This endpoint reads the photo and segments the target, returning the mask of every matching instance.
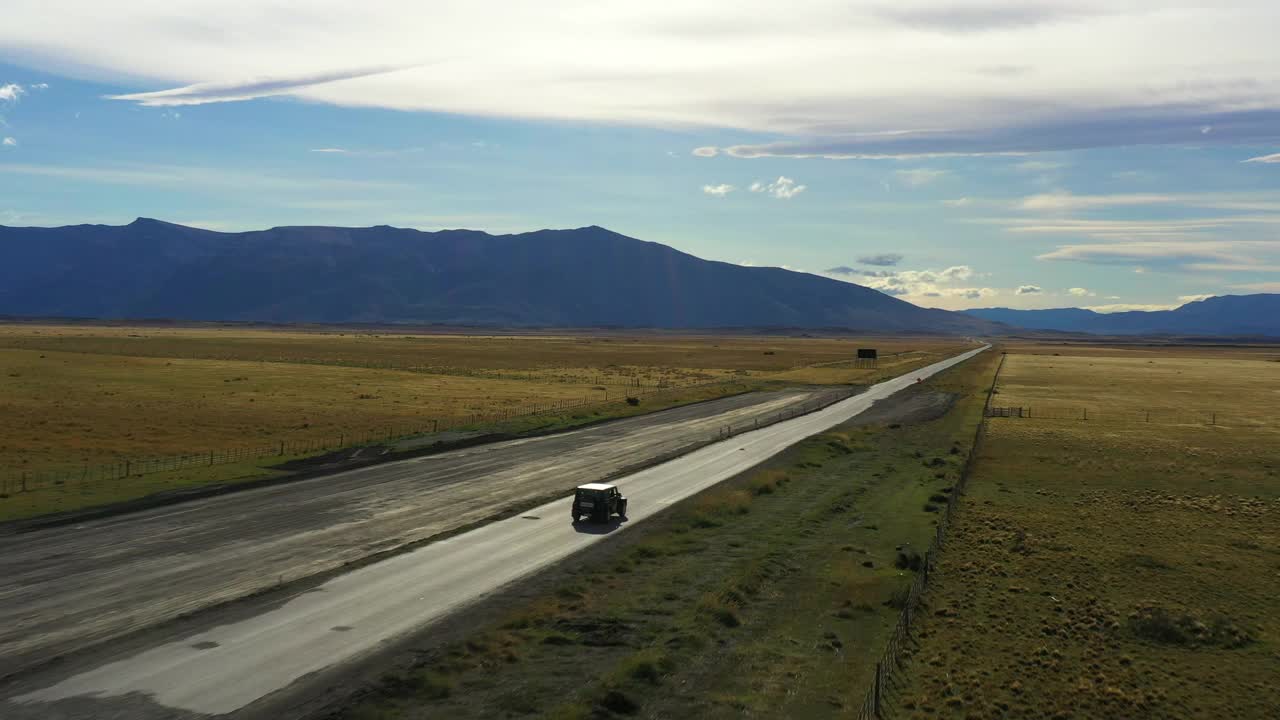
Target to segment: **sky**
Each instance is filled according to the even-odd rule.
[[[338,0],[118,0],[7,0],[0,14],[0,225],[125,224],[139,215],[230,232],[284,225],[391,225],[424,229],[467,228],[503,233],[597,225],[716,261],[793,269],[868,286],[929,307],[1164,309],[1211,295],[1280,291],[1280,3],[1016,0],[871,2],[724,0],[648,1]]]

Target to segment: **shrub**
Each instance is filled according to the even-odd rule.
[[[912,550],[907,549],[898,552],[894,563],[896,568],[903,570],[919,571],[923,564],[923,559],[920,554]]]
[[[1130,624],[1134,634],[1143,639],[1164,644],[1183,645],[1190,640],[1180,625],[1166,609],[1157,607],[1147,607],[1139,610],[1131,619]]]
[[[637,406],[640,404],[640,400],[638,397],[634,397],[628,396],[626,399],[626,403],[631,406]]]
[[[615,689],[607,691],[599,703],[605,709],[614,713],[630,715],[635,713],[639,710],[639,706],[636,702],[620,691]]]

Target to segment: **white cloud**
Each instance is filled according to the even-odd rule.
[[[1166,238],[1192,237],[1204,231],[1239,226],[1280,224],[1280,215],[1237,215],[1194,218],[1183,220],[1110,220],[1080,219],[1057,219],[1050,221],[1038,219],[1013,218],[981,219],[973,222],[1003,224],[1006,232],[1018,234],[1041,234],[1086,235],[1102,239],[1123,239],[1151,236]]]
[[[712,146],[696,147],[692,152],[692,154],[698,157],[715,157],[720,153],[717,147]]]
[[[1089,297],[1096,295],[1092,292],[1085,288],[1077,287],[1072,287],[1067,290],[1068,294],[1077,297]]]
[[[719,197],[724,197],[735,190],[734,185],[724,184],[720,184],[716,185],[706,185],[702,186],[702,192],[708,195]]]
[[[344,154],[348,153],[349,151],[343,148],[329,147],[324,148],[315,148],[310,150],[310,152],[317,153]]]
[[[1269,164],[1280,163],[1280,153],[1279,153],[1255,157],[1244,160],[1245,163],[1262,163]]]
[[[1152,194],[1088,195],[1077,195],[1064,191],[1028,196],[1019,203],[1019,207],[1024,210],[1041,211],[1072,211],[1113,207],[1161,204],[1173,204],[1179,201],[1177,196]]]
[[[879,267],[884,267],[895,266],[905,258],[901,253],[879,253],[879,254],[859,256],[856,261],[861,264]]]
[[[1012,167],[1016,172],[1023,173],[1041,173],[1048,172],[1065,168],[1067,164],[1063,162],[1040,160],[1028,160],[1016,164]]]
[[[14,83],[0,84],[0,101],[11,102],[17,101],[26,91],[23,86]]]
[[[322,71],[292,76],[256,77],[234,80],[196,83],[166,90],[108,96],[114,100],[132,101],[145,106],[178,106],[240,101],[289,94],[297,94],[305,89],[396,72],[412,66],[384,66]]]
[[[36,83],[29,86],[33,89],[38,90],[45,90],[49,88],[48,83]]]
[[[1217,296],[1211,293],[1206,294],[1202,294],[1184,295],[1178,296],[1178,299],[1181,304],[1185,304],[1204,300],[1210,298]]]
[[[996,291],[987,287],[975,287],[965,284],[978,275],[970,266],[954,266],[939,270],[858,270],[844,265],[826,270],[828,277],[849,281],[849,277],[857,277],[857,283],[904,299],[930,302],[934,300],[975,300],[996,295]]]
[[[1220,240],[1192,241],[1151,241],[1076,244],[1060,246],[1054,250],[1036,257],[1041,260],[1076,262],[1101,265],[1131,265],[1140,273],[1156,268],[1211,272],[1266,272],[1280,270],[1280,265],[1268,265],[1259,258],[1269,256],[1280,256],[1280,241],[1242,241]]]
[[[1089,306],[1084,306],[1084,308],[1096,312],[1105,314],[1110,313],[1134,311],[1158,311],[1171,310],[1179,306],[1176,304],[1138,304],[1119,303],[1112,304]]]
[[[1030,285],[1021,285],[1016,290],[1016,295],[1024,295],[1039,294],[1043,292],[1043,290],[1040,286]]]
[[[904,184],[911,187],[918,187],[930,184],[941,178],[947,174],[946,170],[923,168],[914,168],[916,169],[896,170],[895,174],[899,181]]]
[[[1280,281],[1274,282],[1262,282],[1252,283],[1234,284],[1229,287],[1234,289],[1257,293],[1280,293]]]
[[[792,179],[785,176],[779,176],[777,180],[766,184],[760,181],[753,182],[748,188],[749,192],[760,193],[767,193],[778,199],[790,199],[806,190],[808,186],[798,184]]]
[[[955,208],[966,207],[971,206],[974,202],[973,198],[965,197],[960,198],[944,200],[942,205]]]
[[[146,104],[187,104],[286,94],[314,102],[486,116],[565,119],[669,127],[722,128],[816,141],[768,148],[771,153],[856,157],[1007,153],[1132,144],[1236,142],[1273,136],[1280,95],[1280,51],[1274,42],[1272,4],[1261,0],[1185,4],[1175,10],[1153,0],[1118,3],[1016,2],[1012,0],[875,2],[729,0],[641,5],[624,1],[516,3],[493,0],[380,0],[376,12],[361,13],[342,0],[289,4],[242,0],[185,0],[179,4],[121,0],[59,0],[57,23],[50,23],[46,0],[6,0],[0,39],[7,61],[25,67],[55,67],[82,79],[147,88],[122,97]]]
[[[15,147],[19,144],[17,140],[13,137],[5,136],[0,143],[1,144],[6,147]]]

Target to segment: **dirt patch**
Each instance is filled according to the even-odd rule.
[[[928,390],[921,388],[910,388],[887,398],[876,402],[870,409],[857,416],[848,424],[858,426],[884,424],[914,425],[937,419],[949,412],[958,397],[953,393]]]

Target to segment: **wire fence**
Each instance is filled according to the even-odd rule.
[[[912,626],[922,595],[928,586],[937,556],[945,542],[947,534],[985,436],[988,418],[992,409],[991,402],[1005,358],[1002,354],[987,395],[983,416],[976,429],[973,445],[947,503],[940,513],[933,538],[921,561],[920,568],[906,594],[900,597],[901,611],[881,657],[876,665],[871,685],[867,691],[858,714],[859,720],[880,720],[886,717],[885,707],[892,695],[901,690],[904,683],[901,677],[904,653],[913,639]]]
[[[732,383],[734,379],[722,379],[709,382],[643,388],[635,386],[606,400],[595,398],[576,400],[547,401],[501,411],[431,419],[423,419],[379,429],[337,433],[330,436],[286,439],[244,445],[240,447],[204,450],[184,454],[149,458],[124,459],[117,462],[43,471],[21,471],[0,475],[0,500],[21,493],[53,489],[63,489],[110,483],[151,474],[175,472],[277,457],[305,456],[325,452],[387,444],[408,438],[476,426],[603,407],[619,403]]]
[[[1170,425],[1217,425],[1221,422],[1252,424],[1265,424],[1259,420],[1240,417],[1238,413],[1222,412],[1218,410],[1201,411],[1169,408],[1160,408],[1125,410],[1101,410],[1084,407],[1054,406],[998,406],[986,408],[986,417],[1114,423],[1150,423]]]

